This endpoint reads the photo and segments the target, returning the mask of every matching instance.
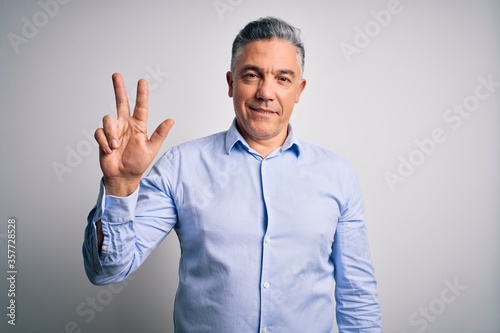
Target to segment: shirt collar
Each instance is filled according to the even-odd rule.
[[[226,153],[229,154],[238,141],[248,150],[252,149],[251,148],[238,130],[236,124],[236,118],[235,118],[226,134],[226,139],[225,143]],[[289,149],[296,154],[298,158],[300,155],[300,143],[298,139],[294,134],[293,130],[290,124],[288,126],[288,134],[286,139],[281,148],[282,151],[285,151]]]

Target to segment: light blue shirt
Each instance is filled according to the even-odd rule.
[[[356,332],[382,333],[381,317],[364,220],[362,199],[356,177],[345,160],[332,153],[296,138],[290,126],[285,144],[264,158],[248,146],[233,122],[229,130],[173,147],[159,159],[134,193],[124,198],[106,196],[102,183],[97,205],[89,214],[83,247],[84,265],[89,278],[95,285],[119,282],[135,271],[173,228],[180,240],[181,254],[178,289],[175,300],[174,320],[177,333],[217,332],[224,333],[291,333],[295,332],[318,333],[333,332],[335,301],[338,326],[341,333]],[[98,254],[95,222],[100,218],[102,222],[104,237],[102,252]],[[335,299],[332,293],[335,284]]]

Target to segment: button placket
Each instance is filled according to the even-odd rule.
[[[262,197],[266,213],[267,219],[264,232],[264,236],[262,240],[262,247],[263,253],[262,257],[261,280],[261,325],[263,325],[261,332],[265,333],[270,332],[266,326],[269,324],[269,316],[272,307],[270,307],[271,303],[269,289],[271,285],[268,280],[269,276],[268,261],[270,248],[269,247],[270,238],[267,234],[270,225],[269,214],[270,197],[268,193],[267,184],[266,171],[269,162],[264,158],[261,163],[261,175]]]

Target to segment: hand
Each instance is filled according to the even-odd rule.
[[[132,116],[130,114],[130,109],[123,79],[119,72],[112,75],[117,109],[117,119],[107,114],[103,119],[103,127],[95,130],[95,138],[100,147],[100,164],[103,174],[107,194],[119,196],[127,196],[136,190],[142,176],[154,159],[174,123],[173,119],[167,119],[159,125],[149,139],[147,135],[148,95],[147,81],[143,79],[138,81],[136,103]]]

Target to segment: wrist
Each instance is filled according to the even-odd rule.
[[[139,185],[141,178],[125,178],[105,177],[103,179],[106,192],[106,195],[110,195],[120,197],[124,197],[128,196],[134,192],[135,192]]]

